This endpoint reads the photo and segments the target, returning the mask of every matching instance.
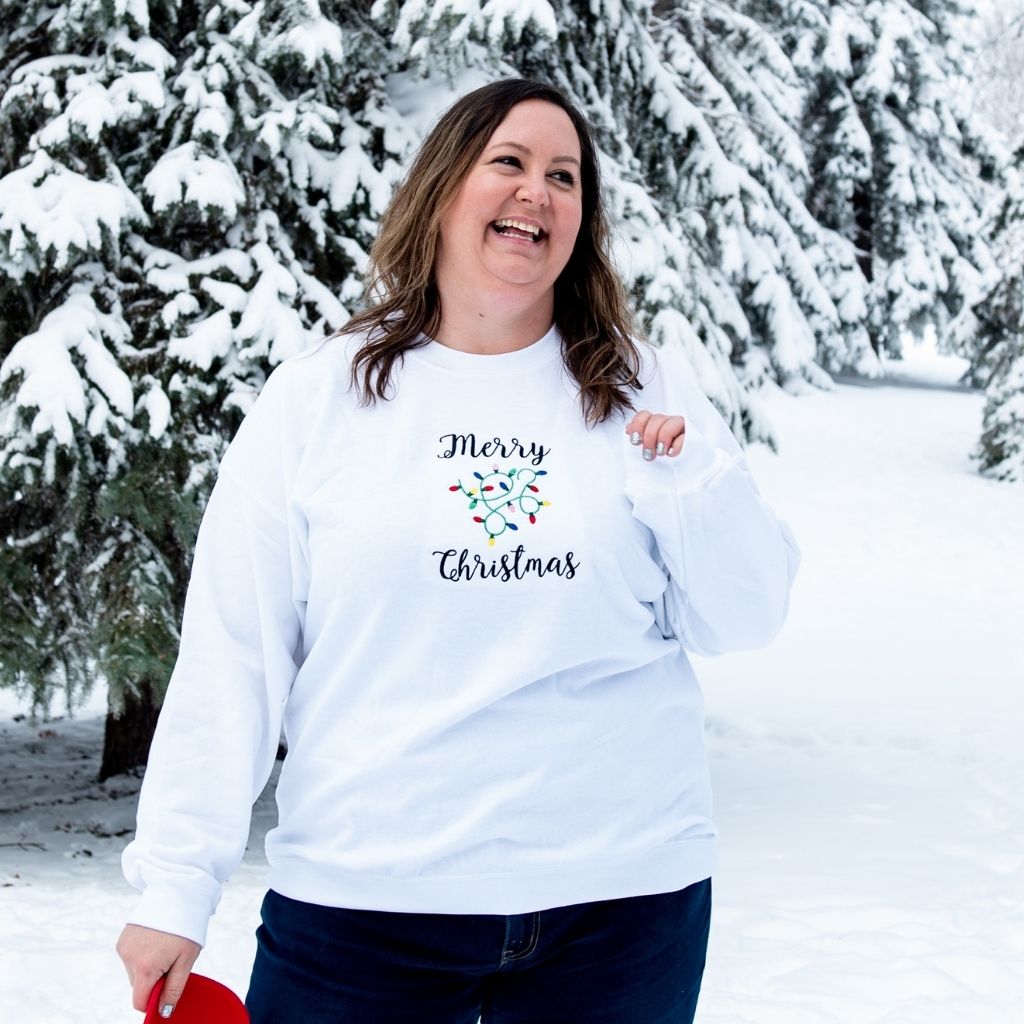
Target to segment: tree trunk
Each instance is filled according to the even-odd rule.
[[[871,195],[868,187],[862,184],[855,187],[853,198],[853,208],[855,224],[855,249],[857,261],[864,278],[869,283],[873,281],[874,223]],[[869,340],[876,354],[881,353],[881,340],[869,322]]]
[[[143,682],[138,693],[126,692],[120,715],[108,710],[106,719],[102,760],[98,780],[102,782],[108,778],[145,765],[157,720],[159,709],[153,698],[153,691],[149,682]]]

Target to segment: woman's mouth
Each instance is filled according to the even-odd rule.
[[[503,218],[492,222],[491,227],[495,232],[505,237],[518,239],[534,243],[538,243],[544,240],[547,236],[545,231],[537,225],[511,218]]]

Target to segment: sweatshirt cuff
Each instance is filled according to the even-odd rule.
[[[212,906],[207,894],[184,891],[171,886],[150,883],[143,891],[132,914],[128,918],[128,923],[142,926],[184,937],[205,947],[209,920],[215,908],[216,900]]]
[[[741,456],[734,457],[721,449],[714,447],[698,428],[687,423],[682,450],[677,456],[659,456],[651,463],[645,463],[633,476],[640,489],[664,491],[685,494],[698,490]]]

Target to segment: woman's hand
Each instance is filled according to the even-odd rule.
[[[166,979],[161,996],[160,1017],[169,1017],[181,994],[192,967],[202,947],[193,941],[183,937],[137,925],[130,924],[125,926],[117,943],[116,949],[126,968],[133,990],[133,1008],[144,1012],[154,985],[166,974]]]
[[[626,426],[625,431],[634,445],[643,445],[643,458],[648,461],[653,461],[657,456],[664,455],[676,457],[682,449],[685,439],[685,417],[675,416],[639,410]]]

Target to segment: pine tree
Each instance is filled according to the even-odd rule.
[[[753,390],[760,381],[828,386],[827,370],[877,368],[871,345],[895,351],[899,335],[961,302],[986,250],[971,234],[974,165],[985,152],[948,93],[956,77],[952,2],[785,0],[737,5],[641,0],[79,0],[60,6],[0,0],[0,520],[3,529],[0,681],[30,696],[41,711],[61,689],[71,703],[101,674],[111,694],[104,774],[140,762],[173,660],[195,532],[225,446],[274,365],[342,324],[360,300],[367,252],[404,160],[453,94],[513,73],[546,79],[564,89],[595,123],[616,233],[616,256],[653,341],[683,347],[706,391],[740,435],[772,441]]]
[[[90,563],[101,555],[102,542],[94,524],[102,485],[123,459],[136,397],[124,363],[133,357],[130,331],[124,317],[124,278],[136,272],[123,245],[126,236],[146,223],[146,214],[112,152],[154,122],[162,96],[161,80],[147,61],[162,60],[159,43],[138,55],[133,44],[150,13],[136,4],[116,18],[123,27],[114,37],[112,14],[99,3],[84,2],[61,8],[5,4],[0,116],[4,175],[0,182],[0,220],[3,323],[0,331],[4,404],[0,453],[4,547],[0,576],[13,583],[0,630],[3,680],[31,694],[34,706],[47,707],[50,688],[62,686],[68,701],[91,685],[97,663],[86,577]],[[95,44],[105,34],[112,36],[109,47]],[[174,16],[170,7],[156,11],[159,17]]]
[[[367,248],[410,140],[394,127],[380,83],[381,39],[366,28],[364,5],[314,3],[134,4],[122,12],[98,0],[82,0],[65,8],[11,7],[1,82],[5,172],[0,187],[4,323],[2,342],[4,403],[0,465],[5,542],[0,574],[15,584],[1,629],[3,678],[46,707],[56,684],[81,695],[98,672],[108,681],[110,708],[102,775],[141,763],[173,659],[195,531],[224,447],[273,365],[343,323],[358,295]],[[353,70],[343,64],[346,46],[366,61]]]
[[[671,41],[674,62],[732,166],[744,210],[743,220],[730,229],[733,236],[718,263],[735,267],[729,281],[740,300],[752,331],[748,346],[763,344],[772,361],[765,371],[747,378],[747,384],[769,376],[792,387],[802,378],[823,386],[829,382],[817,369],[818,365],[833,372],[851,368],[870,375],[880,372],[862,327],[863,314],[854,255],[842,238],[812,217],[806,201],[810,170],[803,148],[801,114],[806,101],[806,86],[792,60],[766,25],[727,4],[681,4],[673,20],[680,32]],[[817,365],[804,367],[808,358]]]
[[[977,41],[973,46],[971,70],[973,98],[972,111],[991,125],[1006,138],[1011,140],[1024,138],[1024,97],[1019,86],[1024,79],[1024,0],[1001,0],[982,9]]]
[[[871,0],[867,4],[843,0],[799,0],[786,4],[755,3],[744,5],[767,19],[794,54],[794,62],[811,87],[804,125],[813,173],[807,200],[814,217],[852,244],[866,284],[863,295],[871,341],[876,352],[899,356],[904,335],[942,327],[971,300],[991,259],[976,230],[983,197],[982,179],[995,171],[991,137],[971,119],[963,70],[968,62],[963,43],[969,38],[971,9],[953,0]]]
[[[953,322],[950,329],[952,347],[972,351],[971,380],[987,389],[982,432],[976,453],[982,473],[999,479],[1024,483],[1024,143],[1008,159],[1002,177],[1005,189],[994,205],[984,232],[997,256],[980,299]]]

